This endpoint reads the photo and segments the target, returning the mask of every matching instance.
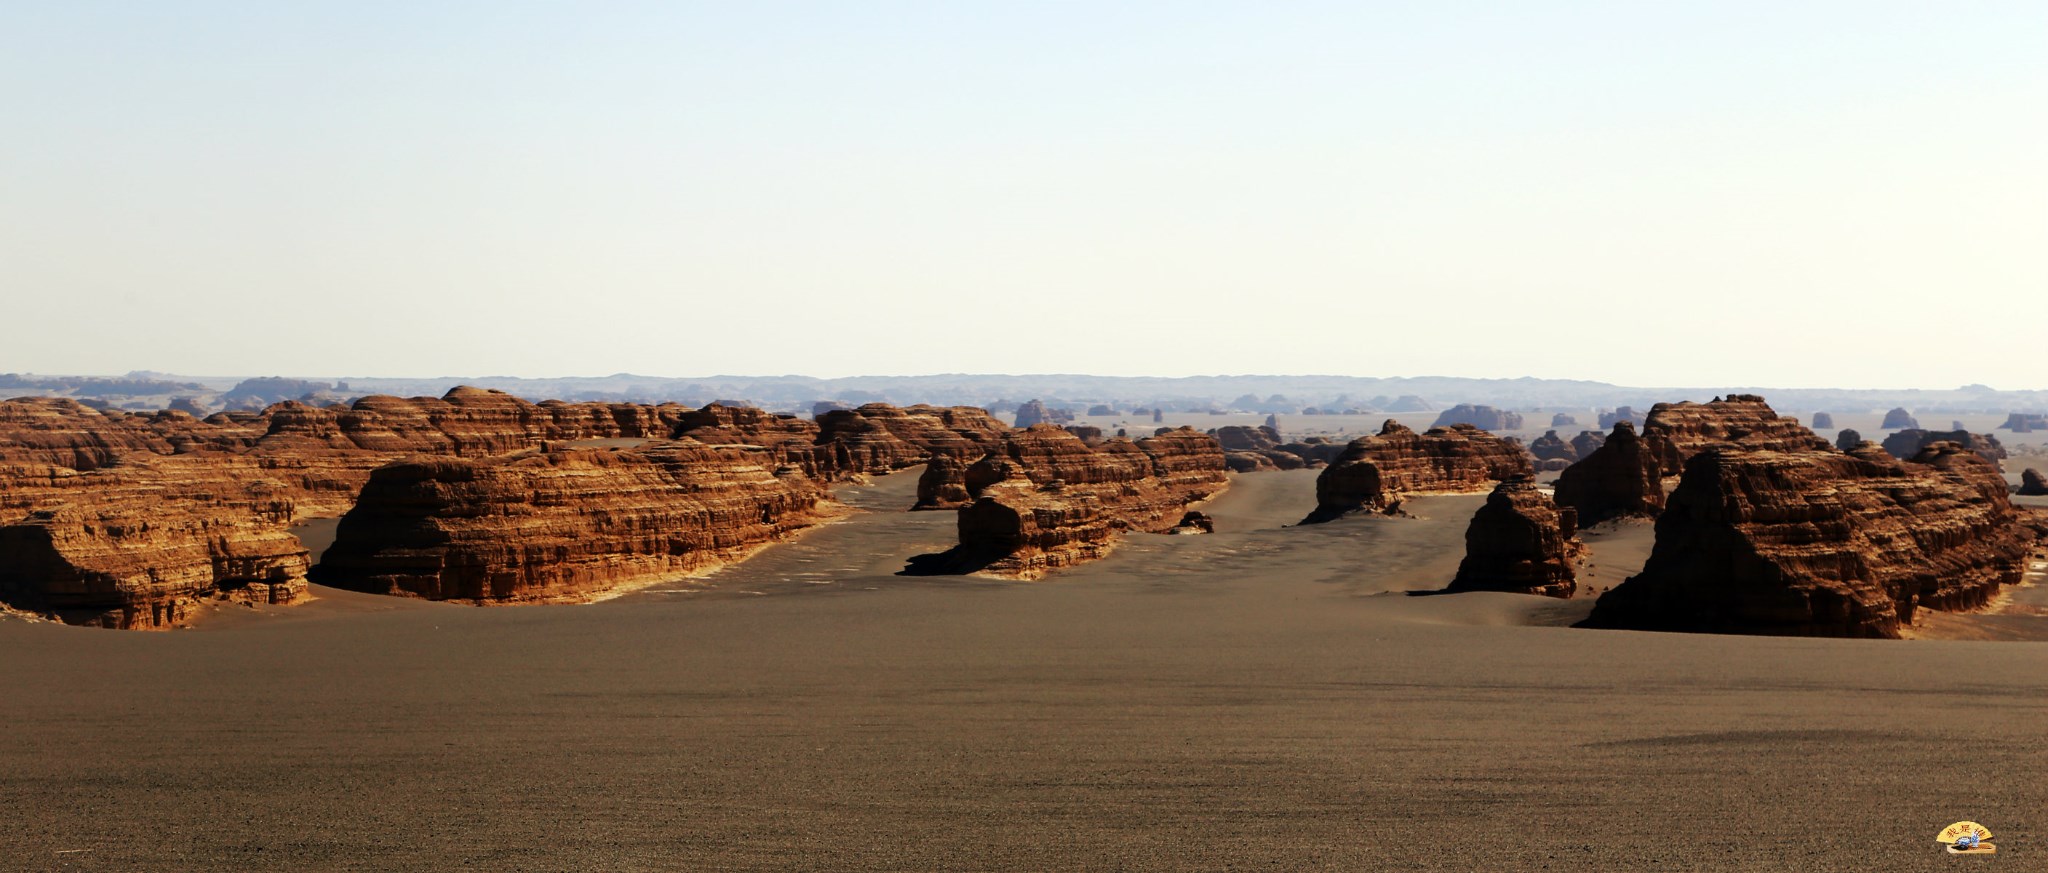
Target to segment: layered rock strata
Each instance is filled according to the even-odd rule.
[[[1687,402],[1655,404],[1645,421],[1641,435],[1655,453],[1666,476],[1682,471],[1691,456],[1709,447],[1739,445],[1748,448],[1787,451],[1801,451],[1827,447],[1827,443],[1794,419],[1780,416],[1758,395],[1731,394],[1704,404]]]
[[[1559,437],[1555,430],[1547,430],[1544,435],[1531,441],[1528,447],[1531,454],[1539,461],[1552,460],[1574,461],[1579,457],[1572,445]]]
[[[1901,407],[1888,410],[1880,426],[1884,429],[1916,429],[1920,426],[1913,414],[1907,409]]]
[[[1652,630],[1895,638],[1919,609],[1962,610],[1983,606],[2005,585],[2020,582],[2031,537],[2008,500],[2003,478],[1984,460],[1959,445],[1937,442],[1908,463],[1896,460],[1870,445],[1852,452],[1710,449],[1693,457],[1657,524],[1655,546],[1642,572],[1601,597],[1584,626]]]
[[[483,604],[583,602],[646,584],[675,579],[742,558],[759,547],[817,522],[829,512],[820,486],[792,465],[771,470],[766,449],[706,445],[685,440],[622,450],[537,451],[479,459],[451,458],[420,459],[387,465],[374,472],[355,507],[343,517],[316,573],[320,583],[356,591]]]
[[[1938,442],[1953,442],[1970,449],[1994,464],[2008,457],[2008,453],[1992,434],[1974,434],[1965,430],[1945,431],[1930,431],[1922,429],[1907,429],[1898,431],[1886,437],[1881,444],[1882,450],[1896,458],[1907,459],[1915,457],[1925,446]]]
[[[1302,523],[1319,523],[1357,512],[1397,514],[1403,494],[1422,492],[1470,492],[1489,488],[1494,481],[1533,473],[1529,457],[1521,448],[1491,433],[1466,425],[1432,429],[1421,435],[1390,419],[1378,434],[1354,440],[1317,478],[1318,505]]]
[[[1621,517],[1654,517],[1663,509],[1665,501],[1661,467],[1655,452],[1638,435],[1633,425],[1624,421],[1616,424],[1613,431],[1595,451],[1563,471],[1555,486],[1556,502],[1575,511],[1578,522],[1588,526]]]
[[[1041,425],[1008,435],[1002,448],[967,468],[963,480],[974,501],[959,511],[959,546],[941,560],[950,572],[980,571],[1027,579],[1105,555],[1125,532],[1165,532],[1182,523],[1190,506],[1223,490],[1228,484],[1222,447],[1214,438],[1186,427],[1134,442],[1120,439],[1092,447],[1058,427]]]
[[[1558,509],[1529,477],[1514,477],[1499,483],[1472,519],[1466,531],[1466,554],[1448,591],[1499,591],[1569,598],[1576,590],[1574,563],[1584,548],[1576,539],[1576,515],[1570,508]]]

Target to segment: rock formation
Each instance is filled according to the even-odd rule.
[[[1538,461],[1556,459],[1568,462],[1576,460],[1578,456],[1574,448],[1557,435],[1556,430],[1548,430],[1542,437],[1538,437],[1529,444],[1529,451]]]
[[[1168,532],[1174,534],[1205,534],[1214,532],[1214,521],[1204,513],[1199,511],[1189,511],[1183,515],[1179,523]]]
[[[1263,427],[1272,433],[1276,442],[1280,440],[1279,433],[1279,421],[1276,414],[1269,414],[1263,423]]]
[[[480,459],[441,458],[406,461],[378,468],[339,527],[315,574],[319,583],[352,590],[481,604],[583,602],[636,586],[678,578],[739,559],[760,546],[817,522],[826,511],[824,491],[795,467],[769,468],[770,452],[761,448],[710,446],[687,440],[628,449],[531,452]]]
[[[1384,409],[1388,412],[1396,413],[1405,412],[1421,412],[1434,410],[1436,406],[1427,399],[1414,395],[1403,395],[1390,401],[1379,398],[1370,405]]]
[[[1057,424],[1073,421],[1073,415],[1066,409],[1049,409],[1040,400],[1034,399],[1019,406],[1015,415],[1016,428],[1026,428],[1041,423],[1051,423]]]
[[[1665,501],[1661,468],[1655,452],[1641,439],[1632,425],[1625,421],[1618,423],[1602,445],[1563,472],[1555,485],[1557,505],[1574,509],[1578,523],[1589,526],[1620,517],[1654,517],[1663,509]]]
[[[2036,469],[2028,468],[2023,471],[2021,477],[2022,481],[2018,488],[2017,493],[2022,496],[2048,496],[2048,479],[2044,479],[2043,474]]]
[[[1576,589],[1574,561],[1584,548],[1576,541],[1576,520],[1572,509],[1557,509],[1529,477],[1511,477],[1497,485],[1473,517],[1466,531],[1466,554],[1448,591],[1501,591],[1569,598]]]
[[[1604,444],[1607,437],[1603,432],[1586,430],[1581,432],[1570,441],[1575,455],[1579,459],[1587,458]]]
[[[1575,416],[1560,412],[1553,415],[1551,422],[1551,427],[1556,428],[1577,426],[1578,423]]]
[[[1114,406],[1105,404],[1096,404],[1089,407],[1087,413],[1089,417],[1112,417],[1121,414]]]
[[[1165,532],[1179,525],[1192,505],[1228,487],[1222,447],[1215,439],[1186,427],[1139,441],[1113,440],[1093,448],[1060,428],[1042,425],[1008,435],[1002,448],[967,468],[963,479],[974,501],[959,512],[959,546],[944,556],[933,556],[939,572],[986,572],[1027,579],[1104,555],[1125,531]]]
[[[1822,429],[1835,429],[1835,424],[1830,413],[1826,412],[1815,412],[1812,417],[1812,428],[1817,430]]]
[[[1522,417],[1517,413],[1483,405],[1459,404],[1440,413],[1433,427],[1447,427],[1457,424],[1465,424],[1488,431],[1504,431],[1517,430],[1522,427]]]
[[[1690,457],[1707,447],[1737,445],[1749,448],[1788,451],[1826,448],[1828,444],[1792,418],[1779,416],[1760,396],[1735,394],[1703,404],[1687,402],[1655,404],[1641,429],[1643,439],[1655,453],[1666,476],[1680,472]]]
[[[2048,415],[2033,413],[2024,413],[2014,412],[2009,414],[2007,421],[1999,426],[1999,429],[2005,429],[2020,433],[2048,430]]]
[[[1644,424],[1643,418],[1630,406],[1622,406],[1611,412],[1601,412],[1598,416],[1598,425],[1604,430],[1610,429],[1617,423],[1623,421],[1631,422],[1639,427]]]
[[[1838,432],[1836,445],[1839,450],[1846,452],[1856,449],[1863,441],[1861,434],[1854,429],[1844,429]]]
[[[1225,426],[1211,431],[1211,435],[1215,437],[1226,451],[1263,451],[1277,448],[1281,443],[1278,433],[1271,428],[1265,427]]]
[[[1901,407],[1887,411],[1880,428],[1887,429],[1915,429],[1921,427],[1915,417],[1907,410]]]
[[[2001,476],[1977,455],[1955,444],[1936,443],[1908,464],[1868,446],[1847,454],[1829,449],[1782,451],[1713,448],[1693,456],[1657,524],[1655,546],[1642,572],[1601,597],[1584,626],[1652,630],[1895,638],[1919,608],[1959,610],[1982,606],[2004,585],[2020,581],[2031,533],[2018,524]]]
[[[1152,412],[1152,421],[1156,424],[1163,422],[1163,408],[1155,408]]]
[[[1064,429],[1091,445],[1100,444],[1105,439],[1101,427],[1089,425],[1068,425]]]
[[[1918,455],[1925,446],[1938,442],[1953,442],[1970,449],[1994,464],[2008,456],[2007,451],[1992,434],[1975,434],[1962,430],[1945,432],[1916,429],[1899,430],[1884,439],[1881,445],[1883,450],[1895,458],[1910,459]]]
[[[926,510],[957,509],[972,501],[965,484],[966,464],[956,456],[948,454],[935,454],[928,461],[924,471],[919,478],[916,503],[912,507],[913,511]]]
[[[1528,455],[1519,448],[1487,432],[1467,425],[1437,428],[1420,435],[1390,419],[1378,434],[1354,440],[1317,478],[1318,506],[1302,523],[1321,523],[1355,512],[1398,513],[1402,495],[1417,492],[1467,492],[1485,489],[1496,480],[1533,473]]]

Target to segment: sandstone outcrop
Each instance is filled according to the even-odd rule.
[[[1840,450],[1846,452],[1856,449],[1864,441],[1860,433],[1854,429],[1843,429],[1837,434],[1836,447]]]
[[[1505,431],[1521,429],[1523,422],[1522,417],[1517,413],[1483,405],[1459,404],[1440,413],[1432,427],[1447,427],[1458,424],[1466,424],[1487,431]]]
[[[1835,429],[1835,424],[1830,413],[1826,412],[1817,412],[1813,414],[1811,427],[1816,430],[1823,429]]]
[[[1693,455],[1708,447],[1738,445],[1748,448],[1796,451],[1827,447],[1827,443],[1792,418],[1779,416],[1760,396],[1735,394],[1703,404],[1687,402],[1655,404],[1647,417],[1641,435],[1654,452],[1666,476],[1678,473]]]
[[[1501,591],[1569,598],[1576,589],[1574,562],[1584,549],[1576,539],[1576,518],[1571,508],[1558,509],[1529,477],[1512,477],[1497,485],[1471,520],[1466,533],[1466,554],[1448,591]]]
[[[1277,448],[1282,444],[1278,432],[1268,427],[1226,426],[1210,431],[1226,451],[1263,451]]]
[[[920,404],[901,408],[883,404],[867,404],[853,410],[829,411],[818,419],[817,443],[826,448],[822,455],[832,473],[845,475],[887,472],[919,465],[934,455],[948,455],[971,462],[998,445],[1007,428],[985,410],[975,407],[938,407]]]
[[[795,467],[770,468],[767,449],[702,444],[685,440],[624,450],[536,451],[481,459],[439,458],[399,462],[375,470],[355,507],[344,516],[315,574],[320,583],[351,590],[481,604],[582,602],[641,585],[678,578],[742,558],[755,549],[817,522],[829,511],[823,490]]]
[[[1539,461],[1556,459],[1569,462],[1577,459],[1578,455],[1573,446],[1558,436],[1556,430],[1548,430],[1544,435],[1533,440],[1528,447],[1531,454]]]
[[[2028,468],[2023,471],[2021,477],[2021,483],[2018,487],[2017,493],[2022,496],[2048,496],[2048,479],[2044,479],[2043,474],[2036,469]]]
[[[1589,457],[1593,452],[1597,451],[1607,438],[1606,434],[1599,431],[1586,430],[1581,432],[1570,441],[1575,455],[1579,460]]]
[[[1575,416],[1564,413],[1555,413],[1552,418],[1551,423],[1551,427],[1556,428],[1577,426],[1578,422]]]
[[[1919,429],[1908,429],[1895,432],[1884,439],[1881,446],[1884,451],[1896,458],[1909,459],[1919,454],[1925,446],[1938,442],[1952,442],[1970,449],[1994,464],[2008,457],[2008,453],[1995,436],[1988,434],[1975,434],[1962,430],[1944,432]]]
[[[928,461],[919,479],[916,503],[912,506],[913,511],[949,509],[957,509],[968,504],[972,498],[966,489],[965,478],[966,463],[956,456],[948,454],[935,454]]]
[[[1846,453],[1830,450],[1778,451],[1717,447],[1694,455],[1657,524],[1655,545],[1643,571],[1601,597],[1584,626],[1652,630],[1895,638],[1918,609],[1961,610],[1983,606],[2005,585],[2020,582],[2031,533],[2020,525],[1999,473],[1975,454],[1957,445],[1937,442],[1909,463],[1895,460],[1873,446]]]
[[[1665,502],[1661,468],[1655,452],[1641,439],[1632,425],[1624,421],[1616,424],[1613,431],[1597,449],[1564,471],[1555,486],[1557,504],[1574,510],[1578,523],[1588,526],[1621,517],[1655,517],[1662,509]]]
[[[1533,473],[1528,455],[1518,447],[1488,432],[1466,425],[1438,428],[1419,434],[1390,419],[1378,434],[1354,440],[1317,478],[1318,506],[1301,523],[1322,523],[1354,512],[1397,514],[1403,494],[1419,492],[1469,492],[1489,488],[1494,481]]]
[[[1645,423],[1643,417],[1630,406],[1622,406],[1610,412],[1601,412],[1598,416],[1598,425],[1604,430],[1610,429],[1618,422],[1627,421],[1640,427]]]
[[[930,556],[937,572],[987,572],[1020,578],[1036,578],[1049,571],[1100,557],[1127,531],[1163,533],[1181,524],[1190,506],[1223,490],[1228,484],[1222,447],[1213,437],[1185,428],[1137,441],[1113,440],[1093,448],[1058,427],[1042,425],[1009,434],[1002,448],[970,466],[963,477],[974,502],[959,511],[959,546],[943,556]]]
[[[1052,423],[1057,424],[1073,421],[1073,415],[1066,409],[1049,409],[1040,400],[1034,399],[1019,406],[1015,415],[1016,428],[1027,428],[1040,423]]]
[[[1885,416],[1881,425],[1882,429],[1913,429],[1921,427],[1911,412],[1901,407],[1891,409]]]

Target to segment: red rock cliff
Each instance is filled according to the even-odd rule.
[[[1466,532],[1466,554],[1448,591],[1499,591],[1569,598],[1576,589],[1574,560],[1584,550],[1576,539],[1576,517],[1571,508],[1559,510],[1529,477],[1515,477],[1499,483],[1473,517]]]

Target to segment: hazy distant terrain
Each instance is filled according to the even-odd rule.
[[[1526,411],[1579,410],[1633,406],[1645,409],[1657,401],[1704,400],[1730,393],[1761,393],[1781,412],[1879,412],[1899,405],[1924,416],[2048,411],[2048,389],[2000,390],[1977,384],[1949,390],[1777,388],[1762,386],[1644,387],[1578,380],[1292,375],[1225,375],[1177,377],[1121,377],[1068,374],[869,376],[823,379],[804,376],[715,376],[680,378],[632,375],[535,379],[485,376],[452,376],[425,378],[184,376],[137,371],[120,377],[0,374],[0,396],[76,396],[130,409],[163,408],[182,397],[207,410],[229,407],[259,408],[269,402],[307,397],[330,403],[363,395],[438,396],[459,384],[495,388],[535,401],[547,399],[703,404],[716,400],[741,401],[779,411],[808,412],[816,402],[975,405],[1003,411],[1032,398],[1080,412],[1095,404],[1198,412],[1210,410],[1295,414],[1305,409],[1387,411],[1404,397],[1421,398],[1431,410],[1467,402]],[[1922,421],[1928,427],[1946,426],[1946,421]]]

